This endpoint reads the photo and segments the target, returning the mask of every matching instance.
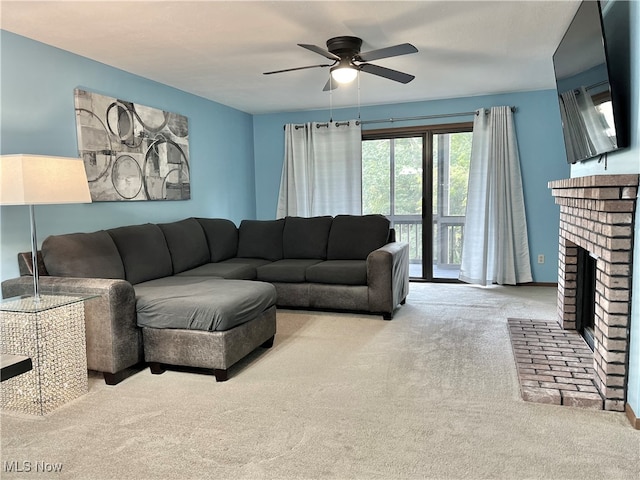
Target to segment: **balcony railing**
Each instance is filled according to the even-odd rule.
[[[456,216],[441,216],[433,215],[433,233],[434,237],[433,248],[433,258],[434,268],[443,269],[459,269],[462,251],[462,241],[464,233],[464,217]],[[406,215],[402,216],[390,216],[390,221],[396,232],[396,240],[409,243],[410,264],[422,265],[423,254],[422,239],[423,234],[422,219],[420,215]]]
[[[462,248],[462,243],[464,232],[464,217],[456,216],[434,216],[434,238],[438,240],[438,245],[434,245],[434,259],[440,268],[451,266],[459,267],[461,262]]]

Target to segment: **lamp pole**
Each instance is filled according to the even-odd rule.
[[[39,283],[38,263],[37,254],[37,242],[36,229],[35,216],[34,205],[30,203],[29,208],[30,213],[31,233],[32,263],[33,276],[34,296],[36,301],[40,300]]]

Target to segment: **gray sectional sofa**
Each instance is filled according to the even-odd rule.
[[[95,297],[85,303],[88,369],[103,372],[106,383],[117,384],[143,361],[150,364],[152,373],[163,373],[165,364],[211,369],[219,381],[227,380],[227,369],[259,346],[271,347],[276,331],[276,307],[345,310],[380,314],[389,320],[408,294],[408,244],[393,241],[393,232],[386,217],[377,215],[341,216],[308,218],[292,217],[269,221],[243,220],[239,227],[227,219],[189,218],[172,223],[125,226],[103,231],[50,236],[41,245],[40,286],[43,293],[78,293]],[[30,255],[18,254],[22,277],[3,281],[2,290],[4,298],[32,292]]]

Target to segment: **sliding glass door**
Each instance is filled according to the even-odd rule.
[[[457,279],[459,274],[462,250],[462,242],[464,230],[471,148],[471,132],[455,132],[453,133],[434,133],[433,138],[433,178],[432,187],[433,197],[433,277],[440,278]]]
[[[410,245],[410,276],[415,279],[432,280],[458,279],[464,221],[471,140],[471,124],[444,127],[427,127],[399,130],[367,131],[363,133],[363,213],[378,213],[386,215],[395,229],[397,239]]]

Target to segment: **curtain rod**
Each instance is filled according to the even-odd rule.
[[[371,120],[365,120],[361,121],[362,124],[385,123],[391,123],[399,121],[407,121],[424,120],[442,118],[456,117],[463,116],[470,116],[477,115],[477,111],[473,111],[469,112],[463,112],[444,114],[430,115],[424,116],[406,117],[394,118]],[[517,108],[513,106],[510,107],[512,112],[516,112]]]
[[[350,122],[348,121],[341,121],[343,122],[337,121],[339,122],[334,122],[316,123],[316,128],[324,127],[328,128],[330,123],[335,123],[336,126],[339,127],[343,125],[349,126]],[[297,130],[301,128],[305,128],[307,126],[304,124],[297,124],[293,126]],[[357,120],[356,121],[356,125],[359,125],[361,122]],[[286,123],[284,126],[285,130],[286,128]]]
[[[472,116],[477,114],[477,111],[472,111],[470,112],[463,112],[443,114],[409,117],[405,117],[370,120],[362,120],[358,122],[363,125],[367,124],[384,123],[392,123],[400,121],[406,121],[427,120],[431,119],[455,117],[466,116]],[[345,125],[349,125],[349,122],[335,122],[336,126]],[[329,123],[328,121],[327,123],[317,124],[317,127],[323,126],[328,127]],[[512,105],[511,111],[515,113],[518,109]],[[296,125],[295,128],[304,128],[304,124],[300,125]]]

